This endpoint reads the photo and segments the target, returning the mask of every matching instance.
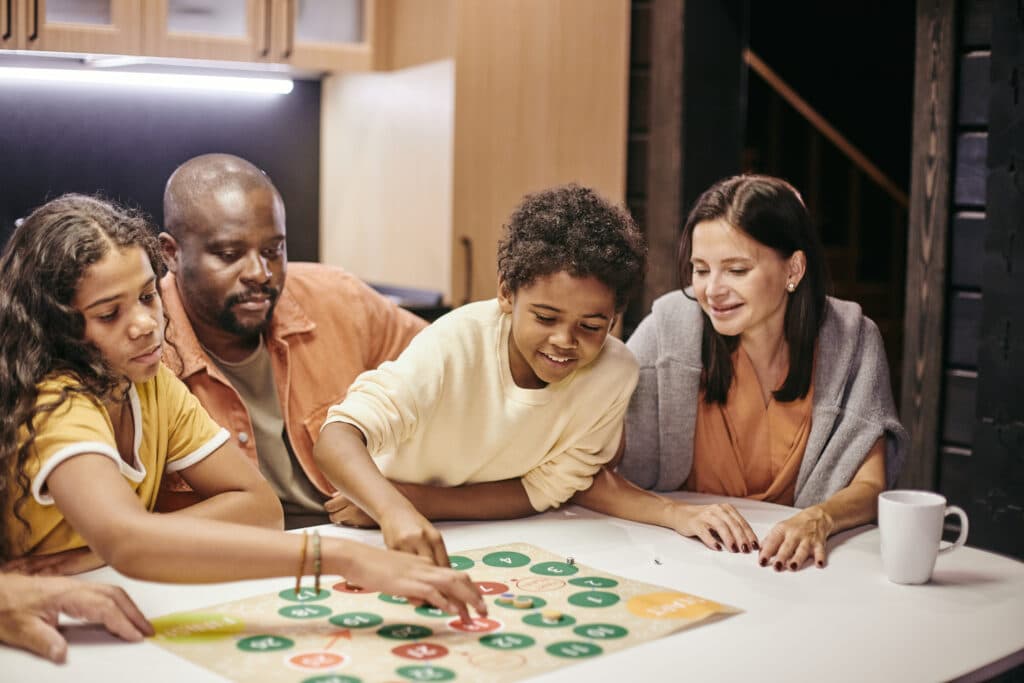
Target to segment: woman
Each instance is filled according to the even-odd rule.
[[[903,461],[908,437],[896,417],[882,340],[875,324],[862,315],[859,305],[827,297],[824,255],[799,194],[787,182],[767,176],[743,175],[717,182],[699,198],[687,221],[680,244],[681,289],[661,297],[627,343],[641,364],[640,379],[627,416],[626,449],[618,471],[640,486],[661,490],[686,490],[769,501],[801,508],[800,512],[775,526],[761,542],[731,505],[689,506],[689,530],[711,547],[759,551],[760,565],[797,570],[811,558],[819,568],[826,562],[826,539],[833,533],[874,520],[877,494],[894,481]]]

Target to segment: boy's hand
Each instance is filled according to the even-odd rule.
[[[450,568],[450,561],[441,535],[429,521],[410,504],[402,509],[394,509],[380,519],[380,525],[387,547],[425,557],[440,567]]]
[[[672,501],[671,516],[672,522],[669,526],[682,535],[696,537],[709,548],[715,550],[727,550],[746,553],[759,548],[757,537],[747,522],[737,510],[730,504],[693,505]]]
[[[330,521],[337,524],[359,528],[377,528],[377,522],[368,514],[346,496],[339,492],[324,503],[324,508],[328,512]]]

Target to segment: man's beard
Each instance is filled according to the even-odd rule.
[[[265,285],[257,290],[229,296],[217,316],[217,324],[223,330],[247,340],[252,340],[260,336],[269,326],[280,293],[280,289]],[[263,294],[269,297],[270,305],[266,315],[262,321],[253,325],[245,325],[241,323],[233,311],[232,307],[247,300],[255,293]]]

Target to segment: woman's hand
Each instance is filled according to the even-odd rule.
[[[731,504],[691,505],[671,500],[671,528],[685,536],[697,537],[709,548],[715,550],[728,549],[732,552],[748,552],[758,549],[757,537],[747,522]]]
[[[762,548],[758,559],[762,567],[771,564],[778,572],[787,569],[794,571],[801,569],[810,557],[819,568],[824,567],[826,558],[826,540],[835,529],[835,524],[831,516],[820,506],[812,506],[775,525],[761,543]]]
[[[46,555],[29,555],[11,560],[0,566],[0,571],[34,575],[69,575],[78,574],[105,566],[105,562],[88,547],[84,547]]]
[[[352,553],[344,578],[351,584],[370,590],[406,597],[415,602],[424,602],[453,614],[457,614],[466,622],[470,621],[468,607],[472,607],[480,616],[487,616],[487,607],[483,597],[467,573],[433,565],[427,557],[369,547],[360,545],[357,553]]]

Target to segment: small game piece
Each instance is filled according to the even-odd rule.
[[[505,606],[512,606],[515,598],[514,594],[510,592],[503,592],[496,600],[497,604]]]
[[[534,602],[532,598],[527,596],[519,596],[514,599],[513,603],[513,607],[517,609],[529,609],[533,607]]]
[[[541,619],[544,623],[549,624],[556,624],[560,621],[562,617],[562,613],[556,610],[544,610],[541,614]]]
[[[568,556],[565,563],[568,565],[573,566],[575,565],[575,560],[573,556]]]

